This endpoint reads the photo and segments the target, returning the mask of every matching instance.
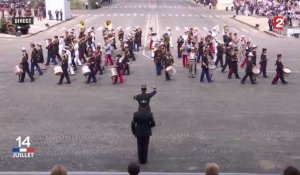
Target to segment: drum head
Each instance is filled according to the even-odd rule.
[[[216,69],[216,66],[214,65],[209,65],[209,69],[214,70],[212,69]]]
[[[291,69],[287,68],[285,68],[283,69],[284,73],[289,74],[291,73]]]

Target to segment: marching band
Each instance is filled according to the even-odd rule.
[[[54,70],[55,75],[61,76],[58,84],[62,84],[63,79],[66,78],[69,85],[71,83],[69,76],[74,76],[78,70],[77,67],[82,65],[82,73],[86,78],[86,84],[97,82],[96,76],[98,72],[103,75],[106,66],[114,66],[109,69],[111,79],[113,84],[124,83],[123,75],[130,75],[130,62],[136,60],[134,52],[139,52],[139,49],[142,45],[142,29],[138,27],[126,34],[120,26],[116,31],[112,28],[112,22],[108,19],[104,24],[103,36],[104,44],[96,43],[96,35],[93,27],[86,30],[84,22],[80,20],[80,29],[78,37],[76,39],[75,28],[65,32],[65,35],[55,36],[46,40],[47,57],[45,65],[44,62],[42,44],[35,44],[39,47],[36,48],[34,42],[30,45],[32,49],[31,56],[31,65],[29,70],[28,55],[25,48],[22,48],[22,60],[20,64],[15,67],[15,73],[20,77],[18,82],[24,82],[26,72],[32,81],[35,80],[33,76],[36,68],[41,76],[46,65],[48,68],[51,62],[55,65]],[[217,68],[220,62],[221,72],[225,72],[227,65],[229,68],[228,79],[232,79],[232,74],[234,74],[236,79],[240,79],[238,71],[239,63],[241,68],[246,67],[244,76],[240,83],[244,84],[248,76],[252,84],[256,84],[261,72],[264,78],[268,78],[266,69],[268,60],[266,47],[262,49],[261,58],[259,63],[260,67],[256,64],[257,58],[257,46],[244,36],[238,37],[237,33],[232,33],[226,24],[223,30],[223,41],[217,40],[219,33],[219,27],[214,27],[206,36],[202,35],[197,28],[187,28],[185,32],[177,39],[177,57],[182,59],[183,68],[188,68],[188,78],[195,78],[197,73],[197,66],[199,62],[201,66],[200,82],[204,82],[204,75],[208,82],[213,82],[212,77],[214,72]],[[173,42],[171,29],[169,28],[164,32],[161,38],[154,31],[150,26],[148,38],[149,43],[145,43],[151,51],[151,56],[154,61],[157,76],[160,76],[164,69],[166,80],[170,80],[175,75],[174,60],[170,49],[173,48]],[[283,77],[291,73],[291,69],[283,65],[280,54],[278,54],[276,64],[276,76],[271,84],[276,84],[279,77],[284,85],[287,83]],[[102,62],[102,53],[104,56],[104,62]],[[57,66],[58,61],[62,64]],[[225,64],[223,61],[225,54]],[[116,46],[119,42],[119,48]]]

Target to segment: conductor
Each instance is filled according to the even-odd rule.
[[[133,98],[138,101],[139,105],[138,111],[139,110],[141,110],[141,105],[142,101],[144,103],[146,103],[146,111],[152,112],[151,111],[151,109],[149,103],[150,103],[150,99],[157,93],[156,88],[157,87],[153,87],[153,91],[149,93],[145,93],[147,92],[147,87],[145,84],[141,86],[141,91],[142,93],[135,96]]]
[[[152,134],[151,128],[155,126],[155,121],[152,113],[147,110],[147,108],[148,104],[146,100],[142,100],[140,103],[140,106],[138,111],[134,113],[132,122],[131,123],[131,129],[134,136],[136,137],[137,141],[138,155],[139,163],[143,164],[147,164],[148,150],[150,137]]]

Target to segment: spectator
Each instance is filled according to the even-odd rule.
[[[62,8],[59,13],[60,15],[60,21],[64,20],[63,19],[63,13]]]
[[[51,173],[51,175],[67,175],[67,171],[65,167],[62,165],[56,165],[52,168]]]
[[[215,163],[207,163],[206,166],[206,170],[205,175],[218,175],[219,173],[219,166]]]
[[[135,162],[131,162],[128,166],[128,171],[129,175],[138,175],[140,172],[140,166]]]
[[[300,175],[300,171],[296,168],[292,166],[289,166],[285,168],[283,174],[284,175]]]
[[[59,11],[57,10],[55,10],[55,14],[57,22],[59,19]]]

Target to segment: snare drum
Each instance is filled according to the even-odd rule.
[[[284,69],[283,67],[283,72],[285,76],[289,75],[292,71],[290,71],[292,70],[286,67]]]
[[[55,66],[54,69],[54,74],[58,76],[62,75],[63,73],[62,67],[60,66]]]
[[[166,68],[166,72],[171,76],[174,76],[176,72],[176,71],[173,66],[169,66]]]
[[[256,75],[260,74],[260,69],[256,67],[253,67],[252,70],[252,72]]]
[[[113,78],[117,76],[118,76],[118,74],[116,68],[111,68],[110,71],[110,77]]]
[[[208,66],[209,70],[214,70],[218,67],[215,65],[210,65]]]
[[[91,72],[88,66],[86,65],[85,64],[82,68],[82,73],[84,76],[88,76]]]
[[[23,71],[20,67],[20,65],[16,65],[14,69],[15,75],[20,75],[24,72]]]

